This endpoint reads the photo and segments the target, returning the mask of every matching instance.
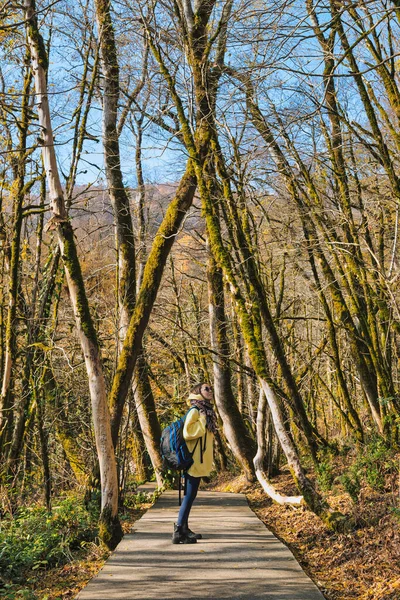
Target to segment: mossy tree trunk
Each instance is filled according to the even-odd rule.
[[[160,452],[161,427],[158,418],[148,370],[148,364],[146,358],[145,349],[143,345],[134,370],[132,386],[138,421],[140,425],[142,439],[145,443],[153,468],[158,486],[162,486],[163,482],[162,471],[162,460]],[[143,280],[146,258],[146,222],[145,213],[146,191],[143,172],[142,157],[143,126],[144,114],[144,109],[136,120],[137,127],[135,160],[138,188],[138,206],[137,210],[138,232],[138,262],[136,287],[139,292]],[[142,76],[136,90],[140,90],[147,75],[148,48],[146,44],[143,67]]]
[[[54,141],[47,92],[47,72],[48,64],[47,53],[38,26],[36,8],[34,0],[25,0],[24,5],[28,40],[34,77],[38,114],[41,131],[42,154],[46,172],[52,216],[49,225],[55,229],[65,270],[69,293],[75,316],[77,330],[85,362],[88,378],[97,451],[100,469],[102,503],[101,501],[100,535],[103,542],[114,549],[123,535],[118,516],[118,483],[115,457],[111,434],[110,416],[108,408],[105,382],[99,344],[90,311],[74,237],[73,229],[67,215],[62,187],[60,181],[54,146]]]
[[[257,415],[257,453],[254,458],[254,462],[255,472],[258,480],[265,492],[276,502],[282,504],[301,505],[304,501],[302,496],[284,496],[276,491],[269,479],[268,467],[266,465],[267,461],[270,465],[272,461],[272,457],[267,451],[272,449],[267,447],[267,431],[268,423],[267,414],[268,406],[267,397],[265,393],[265,384],[260,391]],[[292,443],[286,433],[287,443]],[[268,387],[273,394],[272,388]],[[280,439],[283,439],[281,434]]]
[[[246,367],[245,375],[246,393],[248,411],[250,419],[251,419],[252,427],[255,428],[256,422],[256,413],[258,401],[257,400],[258,396],[257,395],[258,389],[256,376],[245,344],[244,345],[244,363]]]
[[[121,347],[126,336],[135,305],[136,297],[136,286],[140,287],[143,270],[143,247],[141,254],[141,278],[136,282],[136,264],[134,235],[129,198],[123,182],[120,158],[119,137],[121,130],[118,126],[118,105],[120,94],[119,68],[114,30],[110,10],[110,0],[95,0],[96,16],[99,33],[103,79],[103,142],[108,190],[113,208],[116,228],[116,238],[118,257],[118,276],[117,287],[119,315],[119,328],[118,337]],[[161,459],[159,447],[161,433],[152,392],[146,369],[141,367],[135,371],[133,383],[133,392],[144,439],[157,477],[158,484],[162,485],[161,470]],[[112,433],[114,448],[118,447],[118,439],[123,411],[123,406],[118,411],[114,411],[112,417]],[[144,203],[144,183],[140,169],[139,191],[141,203]],[[143,238],[143,205],[139,217],[139,229]],[[141,140],[139,139],[136,146],[140,148]],[[139,239],[139,243],[143,245],[144,239]],[[139,356],[144,354],[141,348]],[[136,162],[140,161],[140,155]]]
[[[144,350],[142,350],[137,359],[135,370],[135,374],[132,386],[137,414],[142,434],[156,477],[157,484],[161,487],[163,483],[162,470],[162,461],[159,448],[160,449],[161,429],[157,414],[153,393],[150,382]]]
[[[16,351],[17,325],[17,311],[19,284],[21,231],[23,219],[23,202],[27,190],[25,186],[26,156],[26,143],[31,112],[29,107],[30,91],[32,80],[32,71],[28,65],[25,71],[21,110],[21,115],[18,126],[19,132],[19,139],[17,151],[12,161],[14,181],[12,187],[13,206],[12,225],[13,234],[11,242],[8,289],[8,305],[5,338],[4,366],[1,390],[0,407],[0,454],[7,455],[10,449],[9,445],[12,436],[14,417],[13,377]]]
[[[135,303],[136,291],[136,273],[135,244],[129,198],[124,185],[121,167],[119,139],[119,134],[117,129],[118,105],[120,93],[119,68],[114,30],[110,12],[110,0],[95,0],[95,6],[100,48],[102,79],[102,100],[103,138],[104,158],[108,191],[113,208],[116,232],[116,239],[118,254],[118,300],[120,315],[120,326],[119,339],[123,341]]]
[[[180,16],[183,30],[187,32],[188,59],[192,69],[196,101],[196,121],[197,127],[194,141],[189,140],[199,157],[196,170],[201,196],[201,189],[206,189],[210,195],[219,193],[215,184],[216,176],[212,162],[207,159],[211,129],[214,125],[214,117],[219,79],[225,55],[227,30],[232,3],[228,1],[224,7],[220,23],[219,35],[216,43],[215,68],[211,69],[208,60],[209,43],[207,29],[210,18],[215,2],[200,2],[194,14],[190,2],[186,2],[184,11]],[[255,446],[250,434],[246,427],[235,400],[232,388],[231,373],[228,360],[229,346],[227,337],[222,273],[211,253],[208,264],[208,280],[210,327],[212,347],[219,359],[213,361],[215,394],[218,411],[222,419],[224,432],[235,457],[241,465],[249,481],[254,481],[254,469],[251,461],[255,451]]]
[[[48,432],[45,426],[45,408],[46,404],[43,389],[38,390],[34,389],[32,393],[36,396],[35,400],[36,404],[36,416],[39,435],[40,451],[43,469],[43,478],[44,496],[47,509],[49,512],[51,509],[51,503],[52,481],[50,467],[48,436]]]
[[[242,367],[238,367],[236,375],[237,401],[239,409],[245,421],[246,420],[251,431],[253,430],[253,424],[252,415],[249,411],[249,405],[246,399],[245,373]],[[231,322],[233,337],[233,342],[234,354],[240,366],[244,364],[244,357],[242,337],[238,326],[236,312],[231,311],[232,320]]]
[[[148,481],[151,476],[151,470],[149,461],[145,459],[147,450],[140,424],[136,408],[136,405],[134,405],[131,412],[131,418],[132,422],[131,433],[130,446],[132,454],[132,458],[135,468],[135,472],[136,480],[142,482]],[[131,400],[133,404],[134,404],[133,396]]]
[[[303,191],[282,152],[268,124],[255,101],[253,87],[247,78],[245,85],[246,98],[253,124],[269,147],[273,158],[284,179],[289,191],[297,206],[307,238],[307,248],[312,250],[319,264],[326,283],[332,296],[335,309],[348,334],[353,357],[375,422],[379,431],[383,433],[383,428],[378,399],[378,393],[375,373],[369,368],[368,349],[357,328],[338,281],[326,256],[321,245],[317,231],[318,210],[311,207],[308,203],[308,196],[303,197]],[[309,190],[309,197],[315,197],[315,188],[302,168]],[[296,156],[301,166],[302,163],[300,157]]]
[[[175,87],[174,80],[166,65],[159,47],[147,29],[149,45],[160,66],[161,71],[169,87],[170,93],[177,110],[181,125],[182,136],[189,154],[192,158],[202,204],[202,209],[206,222],[211,251],[230,288],[238,318],[254,369],[267,396],[276,431],[296,482],[308,506],[329,523],[331,517],[328,508],[304,473],[295,446],[288,437],[277,398],[268,382],[269,377],[261,333],[253,316],[248,313],[246,301],[237,282],[231,256],[224,243],[219,220],[215,210],[214,199],[210,191],[210,182],[205,175],[205,162],[210,159],[210,149],[214,152],[219,152],[211,100],[207,84],[210,68],[208,61],[209,52],[207,26],[214,4],[213,2],[199,2],[194,15],[190,3],[185,4],[186,12],[179,17],[185,24],[183,28],[188,33],[185,39],[189,64],[192,70],[196,104],[196,130],[193,136],[180,98]],[[262,314],[258,296],[251,299],[252,311]],[[223,186],[229,185],[229,181],[223,178]]]
[[[236,459],[243,469],[247,480],[251,482],[255,479],[253,460],[256,449],[255,444],[240,412],[238,404],[234,396],[231,380],[231,371],[229,361],[230,352],[225,314],[225,306],[222,273],[211,254],[208,260],[208,267],[207,271],[211,346],[213,351],[214,391],[216,404],[223,423],[224,434]]]
[[[110,404],[112,412],[113,428],[120,421],[126,396],[130,386],[133,372],[136,362],[141,350],[143,335],[147,326],[158,291],[166,262],[170,251],[185,215],[192,203],[197,184],[192,160],[189,160],[184,174],[180,182],[173,199],[170,203],[163,220],[155,236],[144,270],[142,283],[130,321],[121,351],[115,376],[110,394]]]

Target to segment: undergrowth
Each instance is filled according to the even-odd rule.
[[[319,464],[316,471],[316,477],[320,488],[323,492],[327,492],[340,484],[355,504],[358,501],[361,491],[365,485],[378,492],[384,492],[388,475],[398,473],[399,467],[394,449],[390,448],[381,437],[372,437],[367,443],[359,445],[358,449],[352,453],[345,450],[341,452],[345,457],[346,464],[339,474],[336,473],[335,464],[335,453],[327,451],[319,453]]]
[[[98,537],[99,505],[95,500],[86,505],[81,497],[72,494],[55,502],[51,512],[41,505],[19,508],[14,515],[7,515],[0,522],[0,599],[47,600],[55,598],[72,598],[94,573],[92,567],[84,561],[98,563],[97,571],[109,554],[102,546]],[[125,533],[130,530],[133,523],[155,499],[156,495],[142,492],[125,494],[120,514],[121,522]],[[67,594],[71,587],[71,595]]]

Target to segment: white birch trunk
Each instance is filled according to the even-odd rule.
[[[34,0],[25,0],[24,5],[28,25],[27,29],[36,94],[36,104],[41,132],[42,153],[47,178],[52,216],[48,225],[55,228],[60,249],[64,262],[68,287],[88,376],[96,444],[100,467],[102,511],[106,510],[113,519],[117,518],[118,510],[118,488],[116,462],[111,436],[110,417],[100,351],[95,334],[91,335],[92,325],[85,322],[85,317],[91,316],[84,313],[85,306],[82,306],[82,300],[87,302],[79,265],[76,258],[76,264],[72,267],[78,267],[80,282],[76,277],[76,269],[72,272],[70,263],[66,259],[74,242],[73,232],[69,240],[65,235],[66,225],[69,225],[56,158],[47,92],[46,65],[47,56],[37,26]]]
[[[294,473],[296,477],[301,479],[305,476],[295,447],[285,427],[281,410],[279,404],[279,402],[274,391],[267,381],[261,378],[260,379],[260,385],[263,392],[268,403],[277,436],[287,459],[289,467]]]
[[[257,414],[257,441],[258,447],[256,456],[254,458],[254,465],[257,478],[263,489],[272,500],[280,504],[287,504],[297,506],[304,504],[303,496],[285,496],[279,493],[270,482],[263,466],[266,450],[265,434],[266,426],[266,419],[267,399],[263,388],[261,388],[260,393]]]
[[[12,363],[12,359],[11,352],[9,348],[7,348],[6,353],[5,359],[5,363],[3,377],[1,395],[4,399],[9,389],[11,379]]]

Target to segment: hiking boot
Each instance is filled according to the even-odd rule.
[[[202,535],[198,533],[195,533],[189,529],[187,525],[183,525],[182,528],[183,531],[185,535],[189,538],[193,539],[198,540],[202,539]]]
[[[175,544],[192,544],[197,542],[197,539],[193,537],[189,537],[184,531],[182,526],[178,526],[174,523],[174,532],[172,538],[172,543]]]

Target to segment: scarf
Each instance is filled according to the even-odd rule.
[[[215,412],[211,403],[205,399],[204,399],[202,395],[190,394],[189,398],[191,406],[196,408],[206,416],[206,426],[208,430],[214,434],[216,434],[217,428],[216,420],[216,416]]]

